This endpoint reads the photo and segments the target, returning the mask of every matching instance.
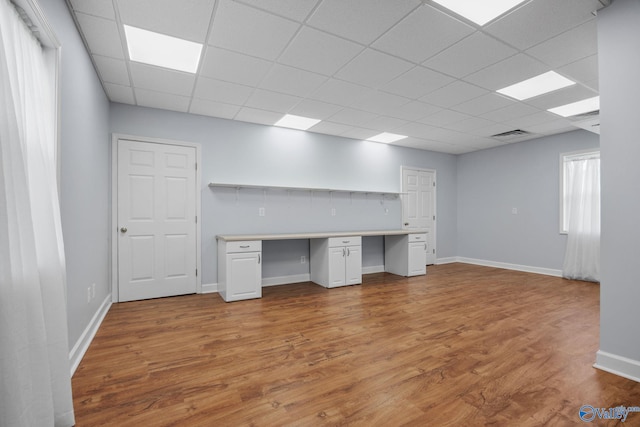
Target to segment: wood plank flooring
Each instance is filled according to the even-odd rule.
[[[599,285],[590,283],[465,264],[430,265],[427,276],[405,278],[383,273],[365,276],[363,285],[328,290],[311,283],[263,288],[263,299],[226,303],[216,294],[196,295],[114,304],[72,379],[77,426],[308,426],[341,425],[382,426],[415,425],[442,426],[497,426],[582,425],[577,412],[584,403],[595,407],[640,406],[640,384],[592,368],[599,345]],[[640,425],[640,413],[630,413],[625,425]],[[591,425],[623,425],[596,419]]]

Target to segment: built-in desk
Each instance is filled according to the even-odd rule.
[[[233,301],[262,297],[262,240],[283,240],[310,239],[310,265],[311,281],[328,288],[362,283],[362,261],[361,238],[368,236],[385,236],[385,271],[405,276],[426,274],[426,230],[389,230],[299,233],[227,235],[216,235],[218,248],[218,290],[224,301]]]

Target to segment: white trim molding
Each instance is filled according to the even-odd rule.
[[[561,270],[529,266],[484,260],[462,257],[456,257],[456,262],[499,268],[518,271],[541,274],[558,277],[562,277],[562,272]]]
[[[310,273],[305,273],[307,274],[302,274],[276,277],[262,278],[262,287],[276,286],[281,285],[297,283],[306,282],[310,282]]]
[[[596,354],[596,362],[593,367],[640,383],[640,361],[599,350]]]
[[[217,293],[218,291],[218,284],[216,283],[212,283],[210,284],[202,284],[200,293],[203,294],[213,293]]]
[[[112,304],[112,297],[110,293],[104,300],[79,338],[69,353],[69,357],[71,368],[71,376],[73,376],[81,361],[89,347]]]

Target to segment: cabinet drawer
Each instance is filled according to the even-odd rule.
[[[419,234],[409,234],[409,242],[426,242],[427,238],[427,237],[426,233],[421,233]]]
[[[237,241],[227,242],[226,247],[226,252],[229,253],[255,252],[261,251],[262,241],[258,240],[256,241]]]
[[[333,237],[328,239],[328,246],[331,247],[344,246],[361,245],[361,236],[349,236],[345,237]]]

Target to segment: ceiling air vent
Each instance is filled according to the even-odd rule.
[[[521,136],[530,135],[531,133],[520,129],[516,129],[516,130],[509,131],[492,135],[491,137],[496,138],[512,138]]]

